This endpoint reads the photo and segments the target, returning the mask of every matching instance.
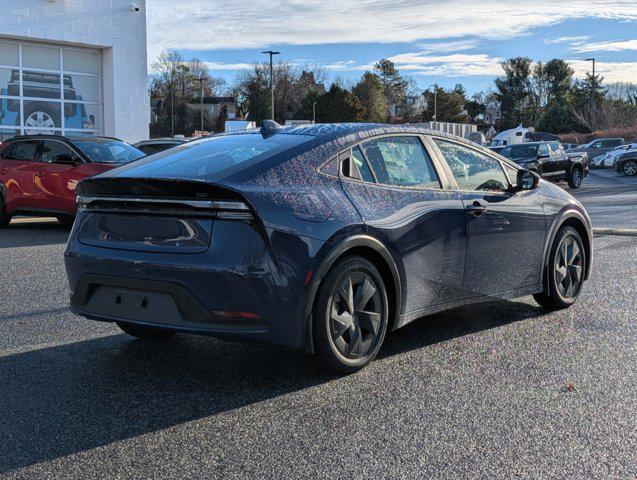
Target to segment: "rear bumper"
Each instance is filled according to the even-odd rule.
[[[277,246],[275,255],[260,235],[247,223],[231,221],[216,221],[212,231],[211,248],[204,252],[190,254],[123,250],[87,245],[78,240],[77,229],[83,218],[79,216],[64,257],[71,294],[71,308],[76,313],[92,320],[130,323],[199,334],[236,337],[300,349],[308,349],[302,314],[307,288],[305,281],[316,260],[314,256],[324,242],[308,239],[304,242],[299,237],[273,231],[269,239]],[[117,303],[117,296],[136,299],[138,304],[146,298],[147,307],[126,308],[126,302]]]
[[[208,310],[184,287],[176,283],[105,275],[84,274],[80,278],[71,297],[71,309],[76,313],[94,320],[132,323],[193,333],[206,334],[266,334],[272,327],[258,315],[250,312],[235,312]],[[120,301],[122,295],[140,299],[139,305]]]

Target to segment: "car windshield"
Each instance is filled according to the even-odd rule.
[[[531,145],[519,144],[506,147],[499,152],[502,155],[510,159],[514,159],[532,157],[536,157],[538,150],[538,145]]]
[[[311,140],[314,136],[291,134],[277,134],[265,136],[258,133],[247,133],[245,134],[233,134],[207,138],[186,143],[152,155],[118,171],[130,173],[134,170],[135,175],[170,176],[197,178],[222,178],[277,154]]]
[[[87,155],[92,162],[99,163],[105,163],[124,164],[136,160],[145,156],[143,152],[133,146],[121,141],[115,140],[78,140],[73,142],[83,153]]]

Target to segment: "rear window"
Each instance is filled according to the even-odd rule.
[[[123,164],[133,161],[145,156],[143,152],[132,146],[124,142],[113,140],[106,141],[86,140],[77,140],[73,142],[82,152],[88,156],[91,161],[96,163]]]
[[[134,170],[135,175],[168,176],[174,176],[195,178],[216,177],[221,178],[306,142],[314,138],[313,136],[290,134],[276,134],[265,137],[260,134],[236,134],[208,138],[186,143],[150,156],[128,167],[124,167],[120,172]]]
[[[538,152],[538,145],[534,144],[519,144],[506,147],[499,152],[502,155],[510,159],[527,158],[532,157],[536,157]]]

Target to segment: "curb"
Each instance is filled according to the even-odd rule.
[[[597,236],[597,235],[626,236],[637,236],[637,228],[619,228],[621,229],[613,228],[593,228],[593,234]]]

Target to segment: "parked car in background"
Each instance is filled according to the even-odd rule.
[[[566,154],[577,154],[586,153],[589,159],[594,159],[599,156],[604,155],[613,149],[625,143],[624,139],[620,138],[604,138],[602,139],[597,139],[576,148],[566,150]]]
[[[533,142],[511,145],[500,150],[499,154],[513,161],[524,168],[536,172],[544,178],[554,181],[566,180],[571,188],[579,188],[584,177],[588,176],[588,162],[583,160],[581,156],[571,156],[566,154],[560,142],[553,141],[551,142]]]
[[[627,151],[637,149],[637,143],[631,143],[629,144],[625,144],[614,148],[604,155],[600,155],[594,158],[591,162],[591,166],[602,168],[615,168],[615,162],[619,156]]]
[[[6,226],[14,215],[56,216],[61,223],[67,224],[72,222],[76,212],[76,200],[75,189],[80,180],[103,172],[144,156],[143,152],[120,140],[106,137],[66,137],[55,135],[27,135],[10,138],[0,145],[0,227]]]
[[[562,142],[563,148],[568,151],[568,150],[575,149],[579,147],[579,144],[575,143],[566,143]]]
[[[78,220],[68,242],[65,258],[73,312],[94,320],[116,322],[124,332],[139,338],[164,339],[183,332],[257,340],[318,353],[331,368],[348,373],[364,367],[377,355],[387,334],[425,315],[473,302],[533,294],[538,303],[549,310],[572,306],[590,272],[592,245],[591,222],[580,202],[560,188],[540,179],[538,175],[476,144],[445,133],[405,125],[335,124],[283,127],[266,120],[263,129],[209,137],[154,155],[80,183],[78,190]]]
[[[625,175],[632,176],[637,175],[637,149],[632,150],[625,152],[618,156],[615,162],[615,167],[616,171]]]
[[[156,138],[158,139],[153,139],[141,141],[133,145],[147,155],[149,155],[160,152],[178,145],[184,144],[187,140],[183,139],[171,138]]]

